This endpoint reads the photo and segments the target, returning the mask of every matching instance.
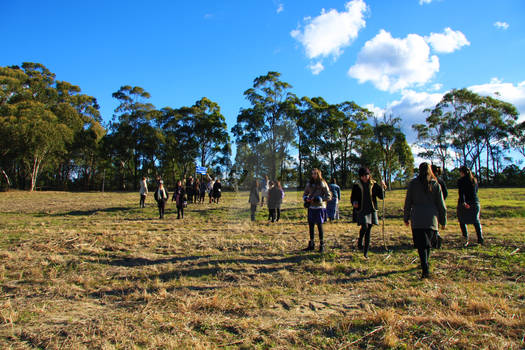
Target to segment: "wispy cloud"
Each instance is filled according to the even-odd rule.
[[[276,11],[277,13],[278,14],[284,11],[284,5],[281,3],[279,3]]]
[[[419,0],[419,4],[422,5],[426,4],[430,4],[433,0]]]
[[[311,71],[313,75],[317,75],[321,73],[324,69],[324,67],[322,63],[320,62],[318,62],[314,64],[313,63],[308,66],[308,67]]]
[[[505,22],[498,21],[494,23],[494,26],[499,29],[506,30],[509,28],[509,24]]]

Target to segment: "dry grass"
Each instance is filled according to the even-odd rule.
[[[350,214],[349,193],[343,193],[342,220],[325,226],[328,251],[323,255],[301,252],[307,242],[307,226],[298,193],[287,193],[281,222],[273,224],[266,222],[267,211],[259,211],[256,223],[249,222],[247,194],[226,193],[221,204],[191,204],[183,220],[177,220],[170,204],[166,220],[159,220],[150,196],[147,209],[138,209],[138,194],[104,193],[18,192],[0,193],[0,349],[155,349],[268,349],[431,348],[524,349],[525,260],[524,209],[525,189],[480,191],[486,245],[461,248],[461,239],[454,213],[456,194],[453,190],[448,201],[451,221],[444,235],[445,249],[433,252],[431,258],[432,280],[420,280],[417,254],[411,246],[411,235],[400,219],[405,191],[394,191],[387,197],[386,230],[389,252],[383,251],[380,226],[372,230],[372,251],[367,262],[354,247],[359,228],[347,220]]]

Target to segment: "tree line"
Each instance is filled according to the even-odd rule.
[[[311,169],[315,167],[321,169],[326,177],[333,177],[344,187],[350,185],[357,167],[367,166],[390,186],[395,183],[402,185],[414,175],[414,160],[411,149],[400,126],[400,118],[392,115],[376,118],[371,112],[351,101],[331,105],[321,97],[298,97],[292,91],[292,86],[281,80],[279,72],[270,72],[255,79],[252,87],[243,92],[251,107],[241,109],[231,130],[232,140],[224,117],[217,103],[204,96],[191,106],[157,108],[149,102],[150,94],[141,87],[125,85],[111,95],[119,102],[111,120],[104,125],[96,98],[82,93],[80,87],[58,79],[44,65],[37,63],[24,63],[20,66],[0,67],[0,186],[23,189],[118,190],[137,190],[141,176],[152,178],[160,175],[170,183],[194,174],[196,166],[206,167],[211,174],[226,177],[226,183],[245,186],[253,179],[267,176],[293,186],[304,187]],[[505,156],[511,148],[524,154],[524,125],[516,122],[518,114],[514,106],[496,99],[479,96],[467,90],[453,90],[433,109],[428,111],[427,124],[415,126],[420,146],[426,149],[422,156],[443,163],[445,169],[451,160],[474,166],[479,177],[488,182],[496,180],[504,174]],[[236,146],[236,155],[232,160],[232,141]],[[522,174],[520,168],[511,170]]]

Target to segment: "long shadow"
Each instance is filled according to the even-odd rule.
[[[129,207],[111,207],[109,208],[103,208],[99,209],[87,210],[82,211],[80,210],[61,213],[52,214],[52,216],[63,216],[67,215],[74,216],[87,216],[92,215],[99,212],[106,213],[112,213],[120,211],[127,211],[137,209],[139,208]]]
[[[196,260],[204,258],[208,258],[211,256],[184,256],[180,257],[176,257],[156,259],[151,259],[136,257],[128,257],[117,259],[111,259],[103,258],[96,261],[98,263],[113,266],[129,267],[144,266],[148,266],[169,263],[176,263],[188,261]]]
[[[374,274],[367,276],[362,276],[346,278],[339,278],[334,280],[333,283],[336,284],[346,284],[358,282],[363,281],[370,280],[382,277],[386,277],[391,275],[405,273],[414,271],[419,269],[418,267],[414,267],[409,269],[403,270],[394,270],[380,273]]]
[[[89,294],[90,297],[95,298],[100,298],[108,296],[127,296],[134,293],[138,291],[143,293],[144,289],[140,288],[136,288],[112,289],[93,292]],[[203,291],[216,290],[222,287],[210,286],[182,286],[180,287],[171,287],[165,290],[168,292],[173,292],[182,290],[199,291]],[[149,294],[158,292],[158,288],[147,288],[146,291]]]

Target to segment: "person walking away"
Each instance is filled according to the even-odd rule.
[[[457,209],[457,215],[461,231],[464,238],[464,247],[468,246],[469,242],[467,227],[468,223],[473,225],[477,234],[478,244],[484,245],[484,239],[482,233],[482,229],[480,221],[480,203],[477,195],[478,189],[477,179],[473,175],[470,169],[465,166],[459,168],[460,177],[457,183],[458,191],[459,195]]]
[[[165,189],[163,180],[159,180],[159,185],[154,194],[154,197],[157,202],[158,207],[159,211],[159,219],[164,219],[165,205],[168,200],[169,196],[167,189]]]
[[[384,199],[385,195],[386,184],[382,180],[380,185],[371,178],[369,168],[363,167],[358,170],[359,178],[353,185],[351,196],[351,202],[353,206],[353,220],[361,227],[358,240],[358,249],[363,249],[363,254],[365,259],[368,259],[368,253],[372,226],[379,224],[377,209],[377,198]],[[364,239],[364,247],[363,244],[363,237]]]
[[[432,163],[431,168],[433,173],[436,178],[439,185],[440,185],[444,201],[445,199],[445,202],[448,196],[448,190],[446,184],[441,176],[442,175],[442,171],[441,167],[433,164]],[[432,242],[432,248],[441,249],[443,238],[439,235],[439,231],[436,231],[435,239]]]
[[[203,180],[200,184],[200,191],[199,195],[200,195],[199,199],[199,203],[203,203],[205,199],[206,191],[207,186],[205,181]]]
[[[271,222],[279,221],[280,217],[281,207],[284,195],[284,192],[279,181],[274,181],[270,187],[268,194],[268,205],[270,218]]]
[[[330,182],[329,188],[331,192],[332,196],[331,200],[327,202],[326,211],[327,209],[327,216],[329,220],[334,220],[339,219],[339,211],[338,204],[341,198],[341,194],[340,187],[338,186],[335,178],[332,178]]]
[[[422,272],[421,278],[427,278],[430,276],[429,269],[429,260],[433,236],[437,234],[438,224],[440,224],[443,230],[446,226],[446,207],[440,186],[436,178],[433,174],[429,163],[420,163],[418,176],[410,182],[407,190],[404,207],[404,221],[406,226],[411,226],[414,246],[418,251]]]
[[[172,203],[174,200],[177,208],[177,219],[183,219],[184,217],[184,208],[187,204],[187,200],[185,188],[186,187],[182,186],[182,181],[179,180],[175,189],[172,196]]]
[[[200,197],[200,183],[199,179],[196,178],[194,182],[193,191],[193,203],[197,203]]]
[[[251,221],[255,221],[255,215],[257,207],[260,201],[259,194],[259,182],[256,180],[254,180],[250,188],[249,200],[250,206],[250,213]]]
[[[140,197],[140,208],[145,208],[145,203],[146,197],[148,193],[148,189],[146,179],[146,177],[142,177],[142,179],[140,182],[140,191],[139,189]]]
[[[214,193],[212,195],[214,202],[218,204],[222,194],[222,186],[220,181],[221,180],[217,178],[214,183],[212,192]]]
[[[207,184],[207,190],[209,199],[209,203],[212,203],[213,197],[213,190],[214,182],[212,178],[207,174],[208,181]]]
[[[307,185],[303,194],[304,206],[308,208],[308,217],[309,233],[310,239],[307,248],[303,249],[306,251],[311,251],[315,249],[314,238],[314,231],[316,224],[318,228],[320,245],[319,250],[320,254],[324,252],[324,238],[323,223],[327,220],[326,207],[326,202],[331,200],[331,194],[328,186],[326,182],[322,177],[322,172],[316,168],[312,170],[311,177]]]
[[[267,175],[263,181],[262,187],[261,190],[261,207],[264,206],[264,201],[266,197],[267,200],[269,190],[270,188],[270,182]]]
[[[193,197],[193,189],[194,185],[193,178],[192,176],[189,176],[186,182],[185,191],[188,197],[189,202],[192,203]]]

